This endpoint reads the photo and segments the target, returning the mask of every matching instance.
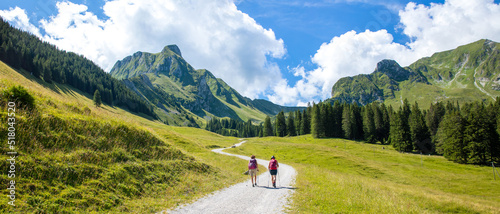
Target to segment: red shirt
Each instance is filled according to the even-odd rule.
[[[249,165],[248,168],[251,169],[256,169],[257,167],[257,160],[256,159],[252,159],[249,161]]]
[[[268,169],[269,168],[271,170],[277,170],[277,168],[279,165],[277,160],[273,159],[271,159],[269,163]]]

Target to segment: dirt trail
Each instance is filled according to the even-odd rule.
[[[250,178],[246,181],[215,192],[198,200],[193,203],[181,206],[172,211],[164,211],[167,213],[251,213],[284,213],[284,208],[287,204],[287,198],[293,193],[294,189],[292,185],[295,179],[296,172],[294,168],[286,164],[280,163],[279,172],[279,179],[277,182],[277,188],[272,188],[269,179],[269,173],[266,172],[257,177],[257,187],[252,187]],[[220,154],[234,156],[247,160],[251,157],[236,155],[223,152],[224,148],[211,150]],[[258,164],[265,166],[267,170],[268,160],[257,159]],[[244,141],[234,146],[239,146],[247,141]],[[246,169],[247,166],[242,166],[242,171]]]

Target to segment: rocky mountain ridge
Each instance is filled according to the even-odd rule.
[[[500,95],[500,45],[490,40],[481,40],[462,46],[452,50],[436,53],[429,57],[425,57],[406,67],[401,67],[396,61],[387,59],[379,62],[372,73],[342,78],[332,87],[332,94],[331,101],[337,100],[364,105],[373,102],[384,102],[388,104],[397,104],[402,100],[406,98],[412,101],[421,101],[425,102],[424,106],[437,101],[448,100],[461,102],[477,100],[493,100]]]
[[[263,121],[268,114],[273,116],[282,110],[287,111],[297,110],[302,108],[280,106],[267,101],[257,100],[252,100],[243,96],[224,82],[223,80],[214,76],[210,71],[203,69],[195,69],[183,59],[179,48],[175,45],[168,45],[160,52],[155,54],[142,52],[137,52],[130,56],[125,57],[124,59],[116,62],[110,73],[112,76],[125,82],[127,86],[162,110],[164,114],[171,114],[175,102],[181,105],[176,107],[176,111],[179,111],[179,107],[193,113],[199,117],[207,119],[213,117],[227,117],[244,121],[251,120],[257,122]]]

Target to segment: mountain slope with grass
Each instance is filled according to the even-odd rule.
[[[255,122],[262,122],[267,115],[274,115],[283,110],[285,112],[297,110],[301,108],[279,106],[268,101],[260,100],[254,100],[244,97],[232,88],[221,79],[215,77],[210,71],[203,69],[195,69],[183,59],[179,48],[175,45],[168,45],[160,53],[154,53],[137,52],[131,56],[128,56],[116,63],[110,72],[113,77],[123,80],[127,86],[146,99],[167,112],[172,109],[169,103],[178,103],[183,107],[193,113],[202,118],[208,119],[212,117],[227,117],[244,121],[251,120]],[[170,100],[162,99],[166,97]]]
[[[479,40],[479,41],[459,47],[453,50],[436,53],[431,56],[419,60],[407,67],[401,67],[395,60],[383,60],[378,63],[373,73],[341,78],[332,88],[332,95],[331,100],[338,100],[350,103],[356,102],[363,105],[376,101],[397,106],[401,105],[403,99],[407,99],[412,103],[416,101],[426,109],[432,102],[443,101],[449,101],[462,103],[473,101],[493,100],[500,95],[500,44],[489,40]]]
[[[90,60],[80,55],[71,52],[63,51],[54,45],[42,41],[36,36],[13,27],[0,17],[0,60],[15,69],[20,69],[26,71],[31,75],[49,84],[53,82],[68,85],[92,96],[98,90],[101,95],[102,101],[110,105],[128,109],[133,112],[153,117],[156,117],[151,106],[129,89],[121,82],[113,78]]]
[[[174,207],[179,203],[185,203],[219,189],[243,180],[244,178],[237,169],[239,165],[246,165],[245,161],[219,156],[210,151],[212,148],[228,147],[239,141],[234,138],[223,137],[200,129],[167,126],[159,121],[133,114],[126,110],[103,103],[100,108],[95,106],[91,97],[72,87],[64,84],[46,82],[23,70],[15,70],[0,61],[0,120],[7,121],[8,116],[7,106],[8,102],[17,102],[15,116],[16,144],[14,148],[18,155],[16,159],[16,196],[15,207],[8,206],[9,197],[0,198],[0,211],[11,213],[61,212],[66,213],[113,212],[151,213]],[[22,88],[33,98],[33,106],[31,110],[24,108],[23,102],[16,101],[17,88]],[[4,160],[0,165],[0,182],[9,183],[12,179],[7,176],[11,164]],[[7,160],[10,149],[6,146],[1,146],[1,158]],[[0,135],[7,136],[8,126],[6,122],[0,124]],[[1,189],[1,194],[5,196],[9,195],[7,189]]]

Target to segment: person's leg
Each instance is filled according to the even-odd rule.
[[[254,178],[256,174],[255,170],[254,169],[250,169],[249,172],[251,179],[252,186],[254,186]]]

